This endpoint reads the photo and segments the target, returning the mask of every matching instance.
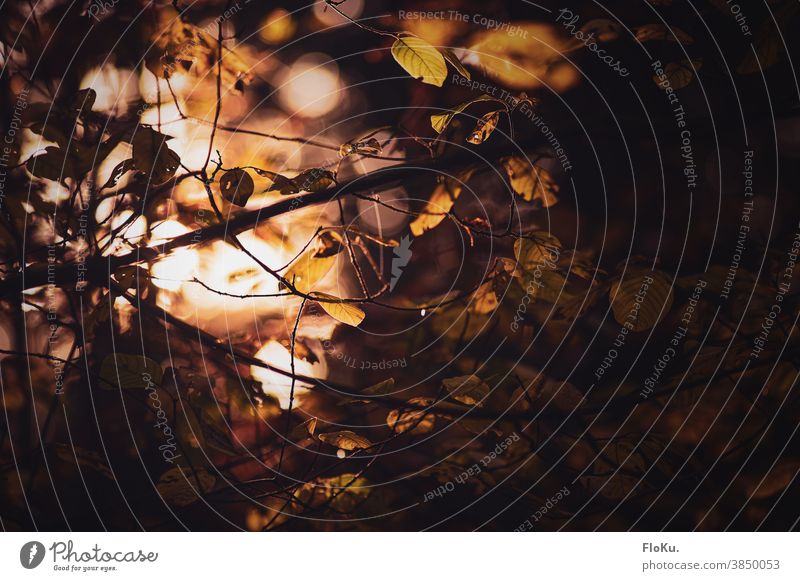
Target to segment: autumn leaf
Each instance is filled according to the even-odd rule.
[[[493,282],[489,281],[481,285],[472,296],[469,308],[471,312],[480,315],[488,314],[494,311],[499,304],[498,299],[493,287]]]
[[[342,513],[348,513],[363,505],[370,494],[369,482],[364,478],[351,473],[345,473],[338,476],[327,478],[320,478],[314,481],[303,484],[294,492],[293,497],[296,503],[303,507],[311,506],[330,505],[333,509]]]
[[[563,301],[570,301],[575,296],[567,286],[567,279],[563,274],[555,270],[544,267],[542,269],[525,272],[519,280],[520,285],[531,298],[535,300],[540,299],[554,304]]]
[[[562,243],[558,238],[549,232],[545,231],[535,231],[515,240],[514,247],[515,256],[517,261],[518,269],[515,269],[515,275],[521,275],[519,268],[523,271],[533,271],[538,268],[541,269],[549,264],[553,265],[557,261],[562,249]]]
[[[783,4],[775,11],[774,20],[769,18],[764,21],[754,35],[753,49],[747,50],[743,59],[735,71],[740,74],[753,74],[777,64],[786,51],[784,40],[787,23],[792,22],[800,10],[798,3],[789,1]]]
[[[220,192],[224,199],[240,207],[244,207],[254,190],[254,183],[252,177],[244,170],[239,168],[235,168],[225,172],[220,180]]]
[[[390,393],[394,391],[395,386],[395,382],[394,378],[388,378],[361,391],[361,393],[369,395],[385,395]]]
[[[101,189],[105,189],[115,187],[123,175],[128,172],[135,169],[134,159],[130,158],[122,161],[114,167],[109,178]]]
[[[163,370],[158,363],[144,356],[121,353],[112,353],[103,359],[100,369],[98,387],[105,389],[144,389],[152,385],[160,387],[163,376]]]
[[[305,170],[293,178],[287,178],[280,174],[269,172],[260,171],[260,175],[270,174],[269,176],[273,183],[266,191],[278,191],[283,195],[289,195],[307,191],[312,192],[319,192],[329,188],[335,181],[335,177],[333,173],[328,170],[320,168],[314,168]]]
[[[667,27],[666,25],[653,23],[635,28],[634,33],[636,40],[643,43],[650,41],[658,40],[675,42],[686,45],[694,43],[694,39],[688,34],[679,28],[675,27]]]
[[[396,39],[391,49],[392,54],[397,63],[413,77],[425,83],[441,87],[447,76],[447,68],[444,57],[437,49],[418,37],[407,35]]]
[[[184,406],[182,411],[178,411],[179,419],[185,411],[188,417],[194,416],[200,430],[199,437],[203,443],[217,451],[230,456],[239,454],[231,442],[231,426],[221,410],[220,403],[214,396],[204,392],[195,393],[189,397],[189,406]]]
[[[454,178],[446,177],[438,184],[422,212],[409,226],[413,236],[421,236],[425,232],[435,227],[444,220],[446,214],[450,211],[461,192],[464,184],[470,179],[474,170],[469,170]]]
[[[456,69],[459,74],[460,74],[468,80],[471,80],[471,76],[468,70],[464,66],[460,60],[450,48],[441,48],[440,51],[444,57],[447,62]]]
[[[26,167],[34,176],[54,181],[64,182],[67,178],[74,179],[80,178],[99,165],[108,155],[118,141],[118,137],[114,137],[98,145],[84,144],[76,140],[69,140],[62,146],[47,146],[44,153],[29,158],[26,163]]]
[[[474,144],[480,144],[487,140],[494,131],[500,119],[500,110],[487,113],[480,118],[475,127],[467,138],[467,142]]]
[[[584,36],[584,40],[590,33],[597,40],[604,43],[618,40],[624,29],[617,21],[607,18],[598,18],[587,21],[580,29]],[[582,41],[575,38],[574,41],[577,46],[585,46]]]
[[[319,434],[319,439],[324,442],[340,449],[350,451],[358,449],[368,449],[373,445],[368,439],[349,430]]]
[[[618,437],[607,441],[603,454],[597,454],[590,449],[583,451],[593,459],[586,472],[579,480],[589,490],[596,491],[606,498],[617,501],[627,497],[635,490],[646,486],[646,481],[643,475],[653,467],[655,459],[661,457],[663,446],[652,438],[640,438]],[[581,445],[589,447],[585,442]]]
[[[314,298],[325,299],[317,302],[332,318],[344,323],[356,327],[364,320],[365,314],[361,309],[352,304],[344,302],[340,298],[324,293],[316,292],[311,297]]]
[[[535,89],[543,86],[554,92],[562,92],[578,83],[580,79],[579,74],[574,66],[564,60],[564,56],[569,50],[573,41],[564,35],[559,34],[556,28],[542,23],[520,22],[512,24],[520,34],[509,34],[507,30],[498,29],[481,31],[472,36],[465,55],[461,59],[464,64],[476,67],[490,79],[506,88],[514,90],[526,90]]]
[[[685,59],[677,63],[668,63],[664,68],[664,73],[670,86],[676,90],[684,88],[689,85],[694,77],[696,71],[702,67],[702,60],[698,59],[690,61]],[[654,76],[653,80],[660,88],[667,89],[661,84],[661,80],[658,76]]]
[[[337,255],[343,251],[345,247],[343,236],[338,231],[332,230],[323,230],[317,237],[314,242],[314,249],[313,256],[317,258],[323,258]]]
[[[612,284],[609,295],[615,319],[619,323],[626,326],[634,332],[644,331],[653,327],[666,316],[671,307],[673,300],[672,280],[664,272],[635,267],[628,270],[625,274],[625,279]]]
[[[297,186],[299,191],[319,192],[327,189],[336,182],[334,175],[331,171],[320,168],[313,168],[302,172],[292,180]]]
[[[477,407],[483,407],[483,402],[490,390],[488,385],[478,377],[474,375],[466,375],[443,380],[442,384],[455,400],[467,405],[474,405]]]
[[[362,390],[359,395],[378,396],[392,394],[395,390],[395,382],[394,378],[389,378]],[[366,404],[373,403],[375,399],[368,399],[361,397],[343,399],[338,405],[361,404]]]
[[[73,96],[72,105],[72,111],[78,118],[83,119],[92,111],[97,95],[93,89],[89,88],[80,90]]]
[[[160,20],[156,28],[157,32],[152,39],[151,48],[146,56],[145,65],[156,77],[171,78],[177,73],[186,73],[197,79],[204,79],[212,76],[216,76],[220,50],[218,44],[216,23],[210,27],[200,28],[179,17],[178,13],[168,5],[157,12]],[[239,88],[249,83],[253,77],[246,53],[246,48],[240,45],[236,51],[226,48],[223,42],[221,69],[223,86]]]
[[[180,164],[180,157],[166,145],[166,141],[171,138],[148,127],[140,127],[135,134],[132,142],[133,148],[133,158],[136,169],[145,173],[153,184],[160,184],[166,182],[174,176]]]
[[[313,417],[294,427],[289,435],[292,440],[301,440],[314,435],[317,424],[317,417]]]
[[[500,100],[489,95],[484,94],[476,98],[459,104],[451,110],[438,114],[431,115],[431,124],[434,130],[440,134],[444,131],[455,116],[456,115],[463,112],[471,105],[481,102],[492,101],[502,103]]]
[[[322,256],[317,256],[315,249],[309,249],[300,255],[285,273],[284,278],[296,288],[300,293],[308,294],[312,289],[330,270],[336,261],[336,255]]]
[[[37,177],[54,181],[62,181],[67,178],[77,178],[81,173],[69,157],[67,151],[58,147],[52,146],[45,147],[45,153],[32,157],[26,162],[26,167],[30,173]]]
[[[188,467],[179,465],[164,472],[159,478],[156,488],[161,497],[167,504],[179,507],[187,506],[198,500],[199,495],[212,489],[217,479],[204,468],[197,468],[193,470]]]
[[[98,452],[70,444],[70,445],[57,443],[49,447],[49,450],[58,458],[66,463],[74,465],[76,463],[81,466],[92,469],[107,478],[113,479],[114,476],[106,461]]]
[[[386,423],[388,427],[397,433],[403,433],[408,432],[413,435],[418,435],[430,432],[434,428],[436,415],[423,409],[417,409],[401,411],[400,409],[394,409],[389,412],[386,419]],[[430,406],[433,402],[432,398],[418,397],[408,400],[408,404],[415,406]]]
[[[382,152],[382,147],[379,141],[375,137],[362,141],[344,143],[340,147],[339,154],[342,159],[350,155],[380,155]]]
[[[539,200],[544,208],[550,207],[559,202],[556,193],[560,189],[545,169],[531,164],[528,160],[513,156],[502,160],[510,181],[512,189],[526,201]]]

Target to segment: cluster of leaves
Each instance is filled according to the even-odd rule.
[[[437,457],[448,455],[448,460],[407,479],[414,484],[447,483],[492,450],[498,439],[522,430],[529,419],[555,406],[558,422],[573,412],[588,414],[609,395],[599,388],[594,392],[540,374],[509,373],[509,361],[471,352],[445,375],[429,379],[407,394],[403,376],[391,377],[338,399],[337,409],[348,414],[348,429],[329,429],[318,416],[297,421],[296,414],[286,413],[287,430],[268,442],[279,442],[281,469],[286,438],[299,449],[361,464],[356,472],[333,464],[286,487],[266,486],[263,493],[280,514],[352,516],[377,504],[385,510],[390,495],[376,494],[367,471],[375,457],[397,445],[422,444],[448,429],[448,442],[431,448]],[[589,251],[566,248],[552,232],[527,229],[513,235],[514,245],[472,289],[405,305],[406,309],[425,317],[418,329],[402,338],[412,345],[423,333],[444,335],[446,344],[430,351],[430,358],[454,358],[467,341],[485,338],[489,344],[501,333],[540,326],[543,311],[568,324],[609,309],[616,323],[634,333],[672,331],[677,311],[684,309],[698,276],[672,277],[641,256],[621,264],[610,274],[600,268]],[[94,289],[95,307],[77,328],[96,359],[89,382],[96,388],[143,402],[151,417],[163,411],[182,459],[157,475],[156,490],[170,507],[187,508],[206,496],[237,489],[220,476],[238,483],[229,467],[246,455],[234,423],[242,417],[274,427],[281,412],[259,385],[237,381],[242,369],[224,358],[218,369],[231,377],[223,394],[212,377],[187,377],[183,370],[165,369],[154,359],[126,352],[106,354],[102,340],[94,346],[95,334],[116,325],[114,303],[135,291],[140,308],[152,307],[157,290],[144,266],[132,265],[115,270],[112,289]],[[181,158],[168,144],[171,137],[147,125],[120,129],[92,111],[96,94],[87,88],[55,106],[36,104],[27,111],[24,126],[54,144],[24,163],[34,177],[75,187],[121,143],[130,143],[132,156],[118,164],[100,191],[117,187],[129,172],[155,187],[180,178]],[[758,382],[752,371],[742,372],[750,345],[725,346],[733,324],[753,335],[775,295],[775,285],[742,269],[720,319],[697,326],[713,338],[693,357],[691,373],[665,376],[654,399],[676,396],[675,403],[689,407],[700,397],[693,389],[720,376],[726,381]],[[659,437],[608,436],[601,425],[594,434],[571,441],[571,466],[583,489],[617,502],[638,491],[653,492],[673,469],[664,466],[666,443]],[[347,257],[355,270],[358,256],[371,263],[374,250],[397,248],[401,243],[343,225],[320,228],[306,247],[279,274],[282,289],[318,304],[327,314],[348,326],[361,326],[376,295],[343,299],[320,290],[341,257]],[[177,72],[216,77],[227,87],[241,89],[253,79],[244,60],[207,32],[165,10],[160,13],[165,20],[145,61],[158,78],[173,80]],[[338,193],[338,170],[317,167],[282,173],[255,167],[222,168],[221,160],[210,179],[201,169],[203,186],[218,183],[218,195],[238,210],[246,207],[257,187],[254,175],[271,181],[265,191],[282,195]],[[410,232],[419,238],[450,218],[469,233],[502,238],[475,220],[464,220],[453,212],[456,202],[482,167],[471,166],[439,179],[423,209],[411,213]],[[412,78],[441,88],[450,66],[469,80],[470,73],[452,50],[435,47],[413,34],[377,32],[392,37],[391,56]],[[450,130],[454,120],[474,107],[486,107],[465,140],[481,147],[522,104],[535,108],[537,101],[523,93],[509,102],[486,94],[429,117],[435,144]],[[493,159],[505,172],[512,197],[548,209],[558,202],[558,184],[542,165],[520,154]],[[473,492],[482,492],[519,467],[515,486],[546,474],[541,456],[531,451],[545,440],[547,433],[518,447],[468,485]],[[62,461],[77,463],[110,480],[115,475],[101,454],[82,447],[55,444],[47,451]],[[687,32],[659,24],[635,27],[635,41],[693,44]],[[385,145],[370,133],[337,146],[340,161],[356,156],[381,157]],[[666,64],[665,73],[674,89],[687,87],[703,62],[701,56]],[[779,360],[770,398],[785,397],[796,378],[796,364],[785,356]],[[755,47],[763,66],[780,59],[774,34],[759,33]],[[309,338],[293,335],[283,342],[298,359],[314,360]],[[720,295],[727,273],[719,266],[703,274],[711,294]],[[539,52],[517,50],[505,64],[541,60]],[[281,525],[286,519],[260,513],[252,529]],[[635,397],[638,386],[631,379],[615,393],[623,403]],[[679,355],[688,359],[700,343],[697,329]],[[778,14],[788,20],[797,13],[796,3],[782,3]],[[4,406],[13,413],[21,410],[25,401],[10,395]],[[789,341],[792,331],[775,328],[775,343]],[[749,55],[738,69],[743,74],[756,71]],[[207,343],[184,357],[206,356]],[[406,477],[417,466],[402,466],[395,475]],[[616,26],[594,22],[613,38]],[[545,413],[537,429],[550,430]],[[362,429],[354,418],[366,418]],[[266,457],[276,457],[274,444]]]

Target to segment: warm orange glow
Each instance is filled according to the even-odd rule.
[[[287,110],[304,117],[315,117],[327,114],[339,104],[341,98],[338,68],[326,55],[318,54],[311,54],[300,58],[290,67],[281,80],[281,88],[279,94],[279,98],[282,104]]]
[[[291,390],[291,379],[270,370],[255,366],[251,366],[251,373],[253,378],[261,382],[263,391],[277,398],[282,408],[288,408]],[[291,367],[291,353],[282,345],[275,341],[269,341],[256,353],[255,358],[288,371]],[[294,362],[295,371],[297,374],[314,377],[325,377],[327,367],[321,362],[313,364],[295,357]],[[306,392],[308,388],[299,382],[295,383],[295,398],[300,394]],[[298,407],[301,402],[295,399],[293,407]]]
[[[196,249],[180,248],[152,265],[151,270],[154,285],[165,290],[178,291],[184,282],[193,278],[197,270],[198,258]],[[151,230],[151,240],[148,246],[156,246],[170,239],[190,231],[186,226],[174,220],[167,220],[155,224]]]

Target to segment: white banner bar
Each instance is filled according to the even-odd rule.
[[[66,578],[130,580],[224,576],[229,579],[260,577],[267,579],[306,579],[377,578],[383,581],[444,578],[462,581],[496,579],[560,579],[595,578],[620,580],[649,579],[731,579],[768,581],[800,578],[797,536],[785,533],[429,533],[90,533],[3,533],[0,538],[0,578],[12,580]]]

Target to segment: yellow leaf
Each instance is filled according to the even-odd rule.
[[[197,79],[206,79],[217,74],[219,52],[218,39],[218,21],[202,29],[180,18],[177,12],[170,6],[163,6],[158,15],[159,21],[153,29],[157,31],[152,38],[150,47],[145,58],[146,67],[158,77],[171,78],[177,73],[186,73]],[[248,50],[240,44],[235,52],[223,44],[223,57],[221,65],[222,83],[225,87],[233,86],[239,89],[250,82],[253,76],[250,70]]]
[[[380,155],[382,152],[382,146],[376,138],[373,137],[366,140],[353,142],[349,142],[345,143],[340,146],[339,154],[342,159],[350,155]]]
[[[397,433],[403,433],[408,432],[415,435],[424,434],[430,432],[434,427],[436,415],[431,413],[418,409],[402,411],[396,409],[390,411],[386,419],[387,426]],[[433,400],[429,398],[420,397],[410,399],[407,403],[417,406],[429,406]]]
[[[556,237],[548,232],[542,231],[538,231],[527,234],[524,238],[520,238],[515,241],[514,246],[515,256],[518,263],[518,269],[525,271],[533,271],[537,268],[541,269],[549,264],[551,269],[555,267],[554,263],[558,260],[562,247],[560,240]],[[516,274],[521,275],[517,270]]]
[[[369,448],[373,445],[368,439],[349,430],[344,431],[319,434],[319,439],[324,442],[341,449],[349,451],[360,449],[365,449]]]
[[[422,39],[412,36],[402,36],[395,41],[391,49],[394,59],[413,77],[425,83],[441,87],[447,76],[447,67],[443,56],[438,50]]]
[[[387,378],[389,379],[380,382],[363,390],[361,393],[371,395],[385,395],[390,393],[394,390],[395,386],[395,382],[394,378]]]
[[[312,249],[305,252],[299,257],[285,273],[284,278],[293,285],[299,291],[303,293],[308,294],[316,283],[320,281],[330,270],[336,261],[336,255],[324,256],[317,256],[316,251]]]
[[[467,140],[468,142],[476,145],[484,142],[494,131],[499,121],[500,115],[500,111],[490,112],[481,117],[473,130]]]
[[[474,405],[482,408],[483,402],[490,390],[488,385],[478,377],[474,375],[468,375],[443,380],[442,384],[453,397],[456,400],[467,405]]]
[[[668,313],[673,301],[672,280],[665,273],[644,268],[632,268],[626,272],[625,279],[614,283],[611,288],[609,294],[615,319],[619,322],[635,332],[643,331],[653,327]]]
[[[441,48],[440,51],[444,57],[447,62],[451,64],[459,73],[468,80],[471,80],[471,76],[468,70],[464,66],[459,59],[451,49],[447,48]]]
[[[347,473],[329,478],[320,478],[314,481],[303,484],[294,492],[293,497],[301,508],[312,506],[328,505],[338,511],[347,513],[362,505],[370,494],[371,488],[367,480],[351,473]]]
[[[461,103],[449,111],[431,116],[431,124],[434,130],[440,134],[445,130],[456,114],[463,112],[468,107],[478,102],[493,101],[503,103],[500,100],[485,94],[471,100]]]
[[[317,418],[314,417],[296,426],[290,433],[290,438],[293,440],[300,440],[314,435],[317,424]]]
[[[695,72],[701,68],[703,61],[698,59],[690,61],[685,59],[678,63],[669,63],[664,68],[664,73],[670,86],[676,90],[684,88],[689,85],[694,77]],[[667,88],[661,85],[658,75],[653,77],[654,82],[662,88]]]
[[[489,281],[480,286],[473,295],[469,308],[471,312],[481,315],[489,314],[495,310],[499,303],[495,292],[493,288],[493,282]]]
[[[446,177],[438,184],[421,214],[410,225],[410,230],[414,236],[420,236],[425,232],[437,226],[451,209],[462,190],[463,184],[469,180],[474,170],[468,170],[456,178]]]
[[[574,297],[573,293],[567,287],[567,282],[566,277],[559,272],[545,267],[525,272],[519,280],[521,286],[534,300],[539,299],[555,304],[561,300],[569,301]]]
[[[581,80],[577,69],[563,58],[570,47],[570,40],[553,25],[529,22],[516,22],[512,24],[520,34],[509,34],[507,30],[496,29],[479,32],[472,36],[466,54],[461,60],[465,64],[477,67],[483,74],[504,87],[514,90],[528,90],[544,87],[560,93],[577,84]]]
[[[318,301],[318,303],[330,316],[343,323],[356,327],[364,320],[365,314],[361,309],[350,303],[343,302],[337,297],[319,292],[317,292],[312,295],[317,298],[326,299],[325,301]],[[338,302],[328,302],[330,301],[340,301]]]
[[[540,199],[543,207],[547,208],[558,202],[556,194],[559,188],[550,175],[545,169],[533,165],[525,159],[518,157],[509,157],[502,160],[510,181],[512,189],[524,199],[528,201]]]
[[[636,40],[642,43],[655,40],[670,41],[679,43],[685,45],[691,44],[695,41],[689,34],[677,27],[668,27],[662,24],[649,24],[638,27],[634,31]]]
[[[303,191],[320,192],[325,190],[335,183],[335,177],[331,171],[320,168],[314,168],[305,170],[293,178],[286,178],[285,176],[264,170],[261,170],[257,173],[272,180],[273,184],[266,191],[278,191],[283,195],[295,194]]]

